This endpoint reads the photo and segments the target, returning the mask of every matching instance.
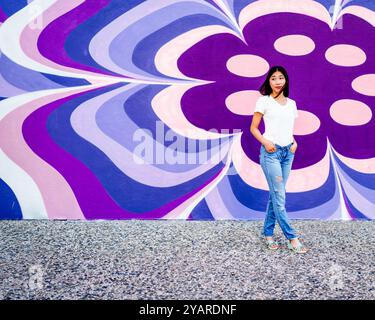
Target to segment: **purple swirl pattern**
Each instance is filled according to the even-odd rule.
[[[375,5],[369,1],[172,0],[127,1],[113,0],[35,0],[31,1],[0,1],[0,219],[135,219],[244,220],[263,219],[268,197],[268,188],[259,164],[259,144],[249,131],[259,87],[269,67],[276,64],[284,65],[289,73],[291,98],[295,100],[299,111],[294,134],[299,146],[287,185],[287,212],[292,219],[375,219],[375,11]],[[146,140],[151,147],[151,161],[141,162],[137,152]],[[178,142],[184,141],[183,148],[175,148]],[[207,161],[193,161],[208,156]]]

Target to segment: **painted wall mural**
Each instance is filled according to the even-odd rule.
[[[290,75],[290,97],[296,101],[299,111],[294,134],[299,146],[287,184],[287,209],[290,219],[375,219],[375,1],[241,0],[87,0],[0,1],[0,219],[127,219],[250,220],[263,219],[268,197],[268,187],[259,163],[260,144],[250,133],[250,126],[259,88],[270,66],[283,65]]]

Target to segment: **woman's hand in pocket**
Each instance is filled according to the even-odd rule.
[[[294,154],[295,153],[297,148],[297,144],[295,143],[293,143],[290,148],[290,151]]]
[[[267,152],[272,153],[276,151],[276,146],[273,144],[274,143],[268,140],[265,140],[267,141],[263,144]]]

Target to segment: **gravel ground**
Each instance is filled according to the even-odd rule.
[[[293,220],[292,224],[301,233],[304,243],[311,249],[308,254],[298,255],[288,251],[280,229],[276,229],[275,238],[283,243],[283,248],[276,252],[267,250],[259,235],[263,221],[171,221],[167,220],[87,221],[39,221],[0,221],[0,299],[11,299],[193,299],[231,300],[246,299],[358,299],[375,300],[375,223],[370,221],[323,221]]]

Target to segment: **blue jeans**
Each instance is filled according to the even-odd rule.
[[[294,155],[290,150],[292,143],[283,147],[275,144],[276,150],[275,152],[267,152],[264,146],[261,144],[260,155],[260,164],[265,175],[269,188],[269,196],[264,224],[263,235],[267,237],[273,236],[275,225],[277,220],[283,233],[287,239],[297,238],[296,232],[290,224],[285,207],[285,201],[286,195],[285,186],[292,166]]]

